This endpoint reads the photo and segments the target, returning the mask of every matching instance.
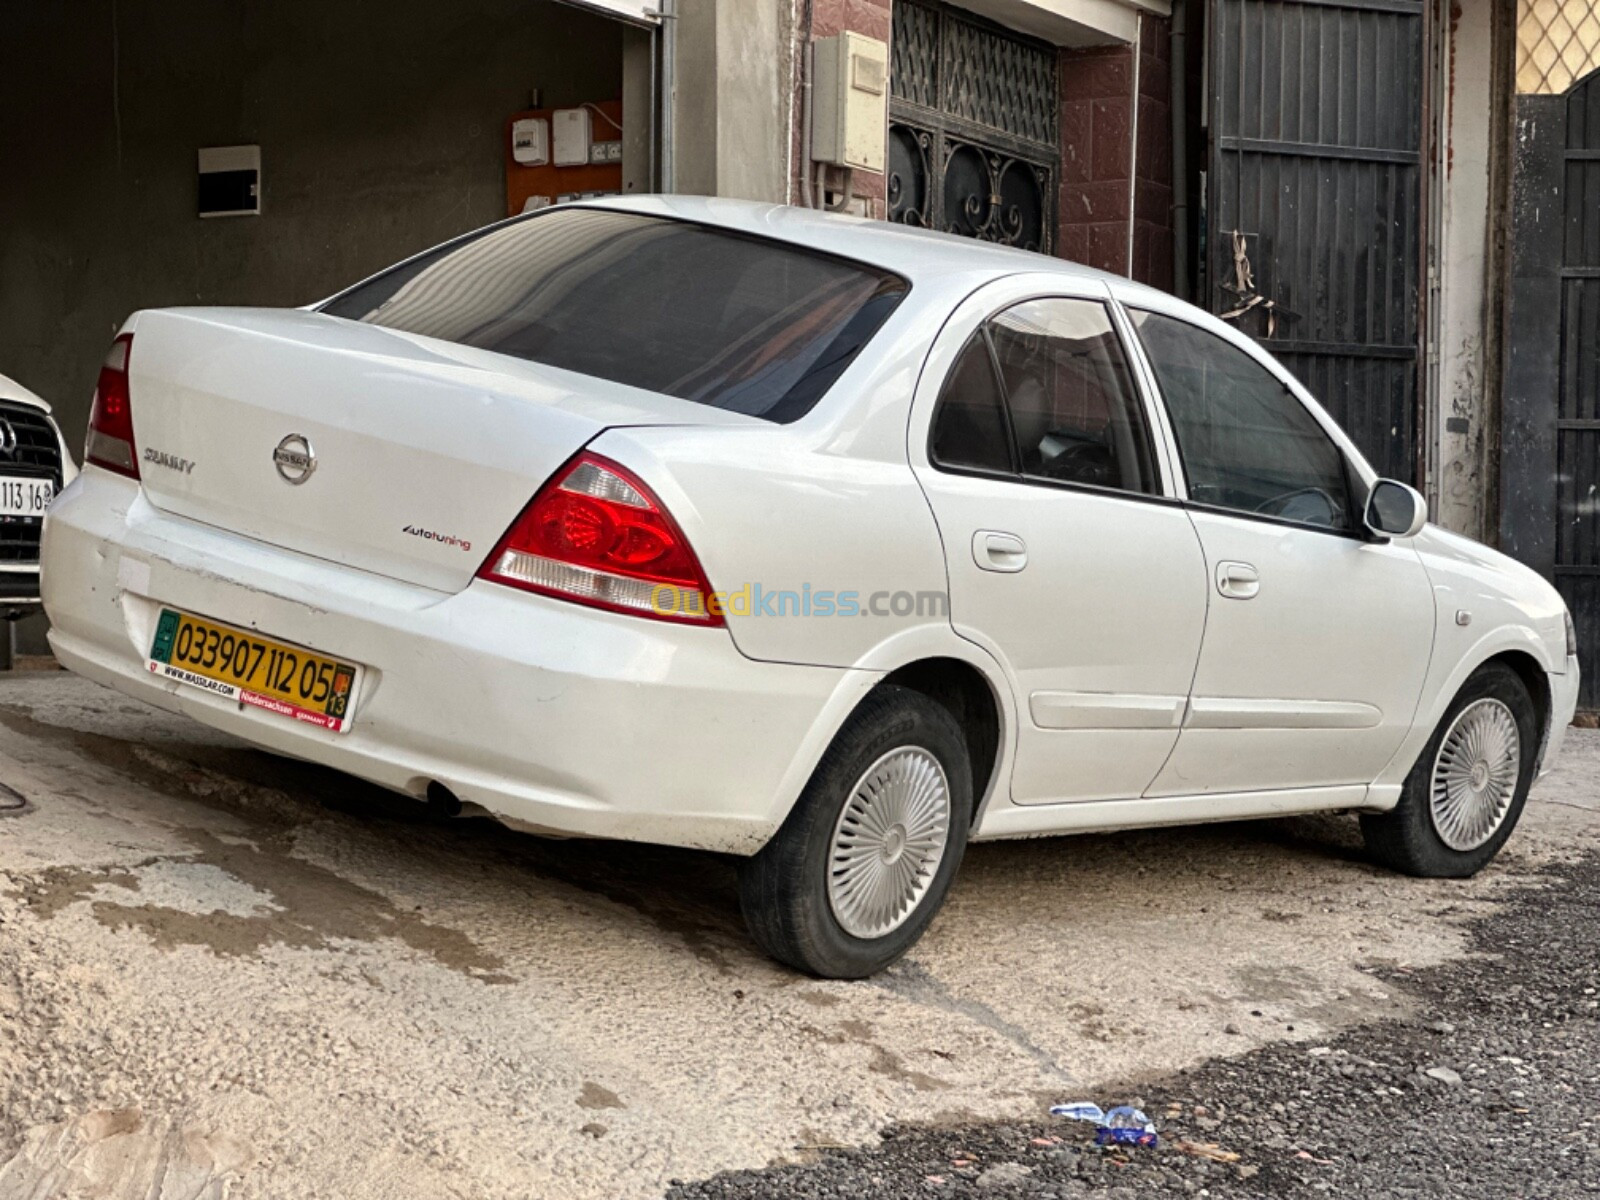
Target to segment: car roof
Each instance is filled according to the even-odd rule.
[[[786,242],[876,266],[907,277],[914,285],[919,279],[958,274],[997,278],[1027,272],[1043,272],[1128,286],[1128,279],[1069,261],[1034,252],[887,221],[797,207],[715,197],[664,195],[598,198],[579,202],[580,206],[680,219]]]

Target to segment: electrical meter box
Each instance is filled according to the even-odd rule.
[[[590,114],[588,108],[572,108],[555,111],[552,118],[553,132],[553,162],[558,167],[585,165],[590,164],[591,127]]]
[[[522,110],[507,115],[504,130],[506,213],[511,216],[553,203],[556,198],[597,193],[610,195],[625,191],[620,137],[625,121],[621,100],[604,99],[558,110],[545,108]]]
[[[550,160],[550,124],[545,118],[522,118],[513,120],[511,127],[513,162],[525,166],[546,166]]]
[[[885,170],[887,132],[888,50],[886,43],[853,32],[814,42],[813,117],[812,158],[816,161],[877,172]]]

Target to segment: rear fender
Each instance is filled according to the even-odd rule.
[[[997,663],[986,652],[958,637],[947,626],[942,634],[936,629],[920,628],[903,631],[874,647],[855,668],[844,672],[782,778],[767,824],[775,833],[799,798],[822,756],[856,708],[888,674],[903,667],[931,659],[954,659],[972,666],[987,681],[997,701],[1001,723],[997,761],[984,796],[975,798],[976,811],[973,828],[975,836],[995,796],[999,804],[1008,805],[1006,782],[1010,778],[1015,749],[1017,712],[1014,697]]]

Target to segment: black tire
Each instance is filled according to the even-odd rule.
[[[962,731],[948,710],[919,692],[890,684],[874,691],[851,716],[823,755],[808,784],[780,830],[759,853],[742,863],[739,876],[741,907],[753,940],[772,957],[794,968],[823,978],[858,979],[873,975],[900,957],[920,938],[944,900],[965,849],[972,811],[971,770]],[[943,856],[927,891],[904,923],[884,936],[866,939],[850,935],[835,916],[827,891],[831,841],[842,810],[857,782],[882,756],[906,745],[929,751],[943,768],[950,802],[949,824]]]
[[[1457,694],[1407,777],[1398,806],[1385,814],[1361,814],[1360,823],[1366,845],[1373,859],[1402,873],[1431,878],[1467,878],[1477,873],[1494,858],[1514,830],[1526,801],[1542,736],[1537,711],[1525,684],[1513,669],[1501,663],[1489,663],[1473,674]],[[1516,720],[1521,763],[1512,800],[1495,835],[1482,845],[1467,851],[1452,849],[1440,836],[1429,804],[1432,775],[1442,741],[1460,713],[1476,701],[1493,698],[1503,702]]]

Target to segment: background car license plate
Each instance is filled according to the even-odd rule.
[[[23,516],[42,516],[54,497],[54,482],[49,479],[10,477],[0,477],[0,515]]]
[[[352,705],[362,668],[168,608],[162,609],[146,665],[152,673],[249,705],[341,733],[350,728]]]

